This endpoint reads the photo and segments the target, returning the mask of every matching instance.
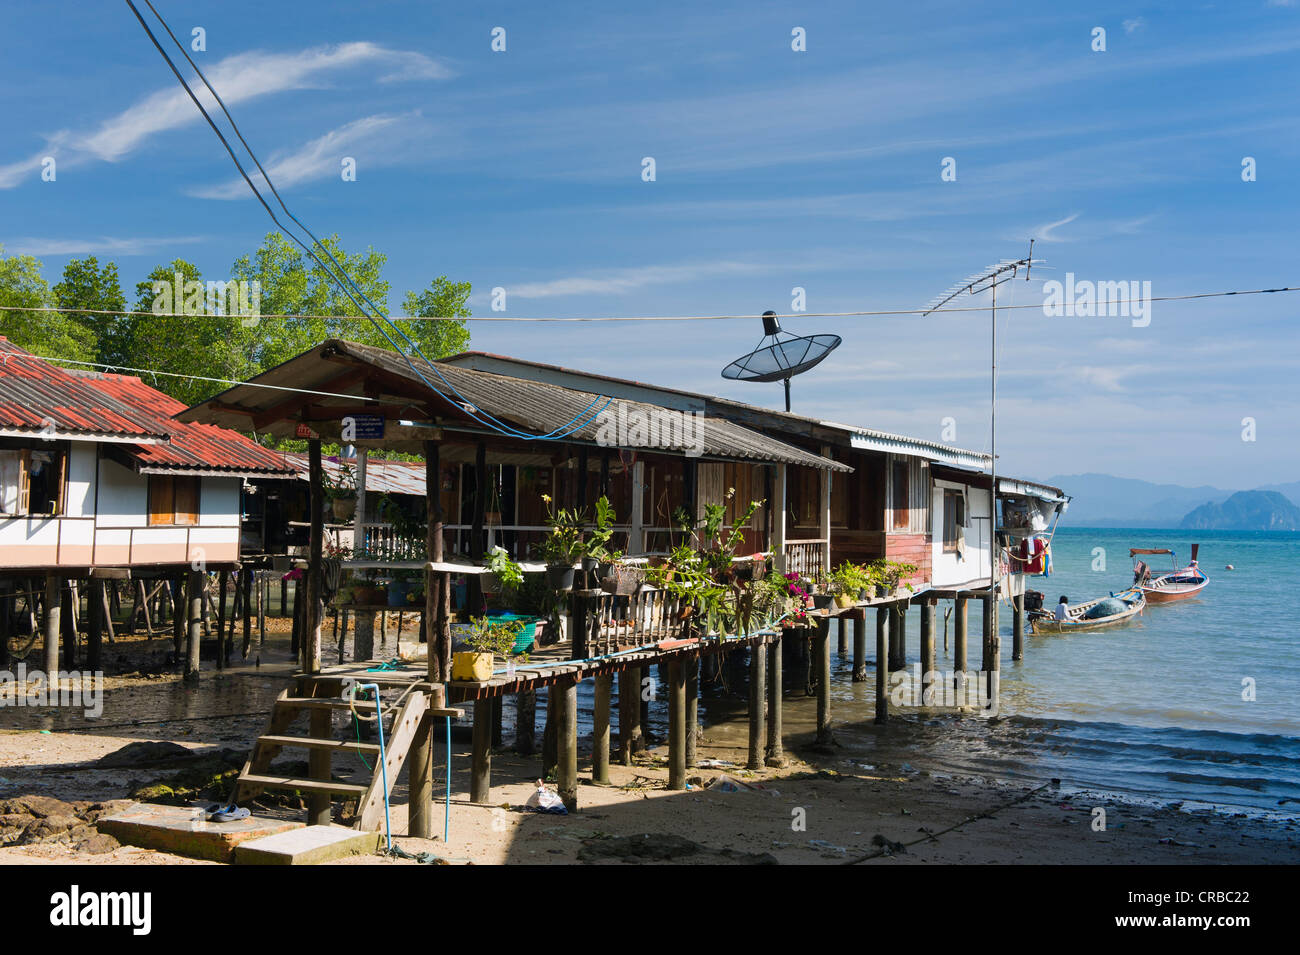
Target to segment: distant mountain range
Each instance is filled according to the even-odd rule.
[[[1206,503],[1196,508],[1186,515],[1179,526],[1185,529],[1226,530],[1230,529],[1295,531],[1300,528],[1300,508],[1278,491],[1253,490],[1236,492],[1221,503]]]
[[[1066,526],[1237,529],[1298,529],[1300,525],[1293,526],[1297,509],[1291,500],[1300,498],[1300,482],[1266,485],[1244,493],[1248,495],[1228,507],[1227,502],[1244,492],[1205,485],[1194,487],[1158,483],[1094,473],[1059,475],[1045,479],[1045,483],[1060,487],[1073,498],[1065,519]],[[1255,497],[1259,492],[1275,492],[1281,501],[1265,496]]]

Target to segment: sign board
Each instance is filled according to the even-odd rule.
[[[354,426],[354,432],[352,436],[354,440],[382,440],[385,432],[385,417],[381,415],[358,414],[349,416]]]
[[[300,422],[295,429],[295,436],[299,438],[316,438],[320,436],[311,428],[307,424]]]

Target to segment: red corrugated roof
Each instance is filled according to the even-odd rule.
[[[107,373],[75,372],[76,376],[135,410],[138,416],[171,436],[167,444],[137,446],[130,451],[143,467],[293,474],[295,469],[287,463],[281,453],[264,448],[237,432],[211,425],[183,423],[171,417],[187,407],[183,403],[147,385],[138,377]]]
[[[77,434],[131,438],[166,439],[169,431],[158,426],[151,416],[143,414],[95,387],[94,384],[40,359],[0,336],[0,428],[39,433],[53,425],[59,435]]]

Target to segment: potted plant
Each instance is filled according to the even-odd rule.
[[[514,561],[503,547],[496,545],[485,556],[485,565],[490,573],[479,576],[483,593],[500,593],[504,590],[514,591],[523,584],[523,574],[519,564]]]
[[[860,599],[866,599],[862,596],[868,588],[869,578],[865,567],[849,561],[845,561],[831,573],[831,590],[834,596],[836,606],[841,609],[846,609],[852,606]]]
[[[355,514],[357,490],[355,470],[352,465],[340,462],[340,473],[337,481],[331,477],[329,470],[322,470],[322,489],[325,499],[329,502],[334,519],[341,522],[351,521]]]
[[[575,509],[552,508],[552,498],[548,495],[543,495],[543,500],[550,510],[546,521],[550,530],[539,546],[540,557],[546,563],[548,581],[553,589],[560,591],[573,590],[576,566],[583,555],[582,514]]]
[[[527,654],[513,654],[514,648],[524,624],[518,620],[496,620],[483,616],[471,619],[471,630],[466,642],[471,649],[453,653],[452,679],[469,682],[485,682],[491,679],[497,654],[508,660],[520,658],[527,660]]]
[[[595,526],[587,531],[583,544],[582,568],[585,573],[590,573],[612,563],[616,559],[610,547],[614,530],[616,514],[607,497],[603,495],[596,501]]]

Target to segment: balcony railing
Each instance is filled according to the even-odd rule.
[[[786,573],[796,573],[807,576],[812,576],[826,571],[826,549],[827,541],[823,539],[801,539],[803,540],[787,541],[784,549]]]

